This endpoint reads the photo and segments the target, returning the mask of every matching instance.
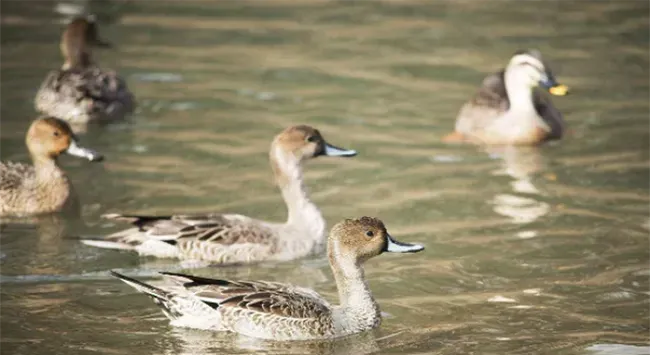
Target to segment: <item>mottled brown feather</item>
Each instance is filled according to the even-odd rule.
[[[138,228],[139,232],[145,232],[151,236],[161,236],[165,240],[183,243],[197,241],[223,245],[232,245],[238,243],[253,243],[262,244],[269,243],[273,232],[257,223],[237,223],[238,221],[229,219],[220,214],[192,215],[177,215],[160,217],[111,214],[103,216],[106,218],[127,221]],[[130,235],[123,235],[119,233],[106,237],[107,240],[112,240],[133,245],[140,242],[131,239]]]
[[[197,296],[202,298],[219,299],[217,307],[229,307],[240,308],[257,312],[274,314],[279,316],[293,318],[317,318],[330,313],[330,309],[317,294],[294,286],[279,283],[256,281],[237,281],[201,278],[187,275],[167,273],[162,274],[175,278],[182,283],[183,287]]]
[[[19,188],[22,184],[25,179],[34,179],[35,171],[33,166],[20,163],[8,162],[0,162],[0,190],[11,190]]]

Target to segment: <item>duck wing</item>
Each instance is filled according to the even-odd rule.
[[[182,274],[162,272],[162,274],[179,284],[186,290],[214,309],[222,308],[226,311],[237,310],[244,310],[271,316],[299,319],[309,318],[314,319],[331,314],[329,303],[314,291],[308,289],[280,283],[260,281],[237,281],[205,278]]]
[[[538,89],[535,89],[533,93],[533,100],[534,106],[538,114],[550,128],[550,132],[546,139],[553,140],[561,138],[565,129],[565,122],[561,113],[553,104],[548,94],[542,92]]]
[[[156,286],[122,275],[113,271],[113,275],[139,291],[148,295],[161,307],[165,315],[176,325],[195,328],[232,331],[255,337],[274,339],[304,339],[317,338],[333,333],[330,305],[314,291],[279,283],[259,281],[236,281],[206,278],[176,273],[161,273],[168,279],[174,282],[174,285]]]
[[[504,71],[502,71],[489,75],[484,79],[482,84],[474,96],[461,109],[457,117],[456,124],[456,131],[461,133],[470,135],[474,132],[480,132],[493,123],[493,120],[501,115],[509,109],[509,102],[503,77]]]

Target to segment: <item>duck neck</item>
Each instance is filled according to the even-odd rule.
[[[276,182],[280,189],[284,200],[288,209],[288,217],[286,225],[301,232],[307,234],[299,236],[303,238],[307,237],[313,241],[321,242],[324,237],[325,223],[320,211],[309,199],[303,181],[301,161],[292,154],[286,152],[274,145],[271,150],[271,160]]]
[[[53,186],[59,184],[67,184],[67,178],[59,166],[56,157],[32,155],[32,158],[35,170],[37,180],[41,183],[40,186]]]
[[[60,171],[57,160],[55,157],[39,155],[32,154],[31,157],[37,174],[40,173],[48,174],[54,171]]]
[[[364,271],[358,258],[348,254],[341,253],[339,249],[336,241],[331,241],[328,250],[328,254],[339,294],[340,306],[349,317],[350,319],[371,327],[377,325],[381,318],[380,308],[373,297],[365,278]]]
[[[34,164],[35,178],[33,187],[41,202],[46,206],[52,206],[53,210],[57,210],[61,206],[66,204],[72,192],[72,187],[67,177],[58,165],[56,158],[47,156],[38,156],[32,155],[32,159]]]
[[[516,71],[517,70],[506,70],[505,75],[505,84],[510,104],[510,111],[520,114],[526,114],[535,113],[535,110],[533,102],[533,88],[531,87],[527,77]]]
[[[66,58],[62,67],[62,70],[79,69],[84,69],[89,67],[93,64],[89,53],[81,51],[76,54],[77,55],[71,56]]]

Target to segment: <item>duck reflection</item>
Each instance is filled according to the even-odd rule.
[[[64,263],[60,262],[61,257],[69,252],[71,242],[68,238],[70,231],[78,230],[78,226],[83,223],[77,218],[72,218],[63,214],[52,214],[23,218],[13,218],[7,217],[0,220],[1,246],[3,250],[12,251],[2,255],[2,260],[3,275],[32,275],[37,280],[41,274],[46,279],[50,275],[60,275],[68,273],[67,267],[63,267]],[[15,263],[14,260],[21,260]]]
[[[170,338],[177,339],[172,343],[166,342],[164,354],[181,354],[194,355],[228,353],[234,352],[243,353],[288,354],[366,354],[375,353],[380,350],[374,330],[367,332],[346,337],[328,340],[316,341],[294,341],[286,342],[268,341],[230,333],[215,333],[175,327],[171,327],[169,331]]]
[[[537,147],[525,147],[505,146],[503,147],[490,147],[485,149],[487,153],[502,160],[502,167],[492,172],[493,175],[506,175],[513,178],[510,185],[514,194],[503,193],[495,195],[491,202],[495,212],[510,219],[512,224],[530,224],[548,213],[550,209],[549,204],[535,199],[534,195],[543,195],[533,182],[533,176],[544,169],[546,164],[542,155]],[[521,238],[529,238],[537,235],[537,231],[520,231],[517,235]]]

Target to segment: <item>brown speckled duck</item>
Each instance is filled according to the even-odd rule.
[[[63,33],[60,46],[64,61],[62,68],[48,73],[35,98],[35,106],[37,110],[51,116],[63,119],[73,124],[84,124],[91,121],[113,121],[122,118],[133,111],[134,105],[134,97],[128,89],[124,80],[120,78],[116,72],[100,69],[93,60],[92,51],[93,47],[106,47],[110,45],[99,38],[97,25],[93,16],[74,18],[68,25]]]
[[[205,278],[173,273],[161,273],[176,285],[156,287],[114,272],[112,274],[139,291],[148,295],[162,308],[172,325],[217,331],[229,331],[257,338],[286,341],[293,340],[329,339],[362,332],[378,327],[382,321],[379,307],[372,295],[364,276],[363,263],[372,258],[386,252],[411,253],[423,250],[424,246],[398,242],[389,235],[382,221],[375,218],[364,217],[354,220],[344,220],[333,227],[328,238],[328,256],[338,290],[340,305],[332,305],[313,290],[281,283],[260,281],[234,281]]]
[[[58,166],[57,159],[60,154],[64,153],[94,161],[102,160],[102,156],[96,152],[79,146],[75,136],[66,122],[52,117],[41,117],[34,121],[27,132],[26,143],[34,164],[33,166],[18,163],[6,162],[0,163],[0,216],[21,216],[55,212],[76,204],[76,199],[70,182],[63,170]]]
[[[302,164],[307,160],[321,156],[350,157],[356,155],[356,151],[338,148],[327,143],[318,130],[308,126],[301,125],[289,127],[276,136],[272,143],[269,156],[277,184],[288,208],[288,220],[284,223],[272,223],[237,214],[217,213],[198,215],[146,216],[115,214],[104,215],[108,218],[131,222],[134,226],[98,240],[83,240],[85,244],[100,247],[136,251],[139,255],[165,258],[176,258],[185,261],[214,264],[250,263],[269,260],[283,261],[299,258],[322,249],[325,243],[326,225],[319,209],[308,197],[303,182]]]
[[[535,145],[548,140],[561,138],[565,130],[563,116],[547,96],[535,89],[540,86],[554,95],[562,96],[568,94],[568,88],[564,85],[558,84],[554,76],[542,59],[540,51],[534,50],[516,52],[505,69],[485,78],[479,90],[473,98],[462,107],[456,120],[455,132],[442,139],[447,142],[466,141],[489,145]]]

